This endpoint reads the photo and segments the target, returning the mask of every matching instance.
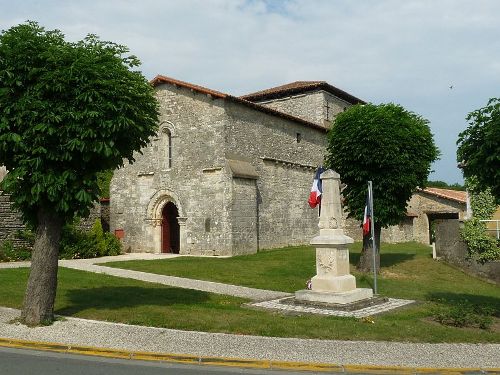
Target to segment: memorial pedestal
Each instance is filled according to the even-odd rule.
[[[323,185],[322,204],[319,226],[320,234],[312,239],[310,243],[316,247],[316,275],[311,280],[311,290],[300,290],[295,293],[295,299],[300,302],[312,302],[345,305],[372,298],[373,294],[372,290],[367,288],[356,288],[356,281],[354,276],[350,274],[349,253],[347,245],[353,242],[353,239],[345,235],[339,224],[342,218],[342,211],[340,199],[340,176],[332,170],[328,170],[321,175]]]

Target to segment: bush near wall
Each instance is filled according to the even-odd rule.
[[[471,177],[466,180],[466,186],[470,195],[470,200],[473,217],[464,221],[464,226],[460,233],[461,236],[467,245],[469,257],[481,263],[485,263],[491,261],[500,260],[500,242],[488,235],[486,224],[480,220],[490,220],[496,209],[495,198],[492,194],[490,188],[484,189],[480,188],[476,178]]]
[[[59,259],[72,259],[91,258],[112,255],[119,255],[122,251],[122,247],[120,241],[113,235],[107,232],[104,232],[99,218],[95,222],[90,231],[86,231],[81,228],[78,222],[66,225],[63,229],[60,246]],[[34,236],[31,231],[25,230],[20,236],[24,239],[31,242],[30,246],[18,246],[12,241],[8,240],[0,243],[0,262],[6,262],[28,260],[31,258],[31,252]]]
[[[63,229],[59,258],[62,259],[74,259],[93,258],[102,256],[119,255],[122,250],[121,243],[115,236],[108,232],[104,232],[100,220],[96,220],[91,230],[87,232],[80,229],[77,224],[66,225]]]

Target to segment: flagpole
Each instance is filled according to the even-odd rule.
[[[375,221],[373,207],[373,194],[372,181],[368,181],[368,187],[369,201],[371,216],[370,220],[371,228],[372,249],[373,259],[374,289],[374,294],[377,294],[378,289],[377,286],[377,277],[376,258],[376,254],[377,250],[376,247],[375,234],[374,223]]]

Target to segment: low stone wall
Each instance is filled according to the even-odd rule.
[[[0,190],[0,243],[4,241],[12,241],[17,246],[25,246],[30,247],[29,243],[18,236],[18,232],[27,229],[21,220],[21,216],[18,211],[12,209],[9,195],[5,194]],[[109,231],[109,199],[107,199],[95,204],[91,209],[88,217],[80,220],[80,228],[87,231],[91,229],[97,219],[101,219],[102,226],[104,231]]]
[[[25,226],[21,219],[21,215],[16,211],[11,208],[11,204],[10,200],[9,195],[5,194],[0,190],[0,243],[4,241],[11,241],[17,246],[30,246],[27,242],[18,237],[17,235],[19,231],[25,230]]]
[[[500,284],[500,261],[490,262],[483,264],[477,262],[473,260],[467,259],[468,252],[467,247],[461,238],[459,232],[463,222],[460,220],[447,219],[449,220],[436,220],[435,224],[436,242],[436,253],[437,257],[442,259],[448,263],[460,268],[467,273],[490,280],[496,283]]]

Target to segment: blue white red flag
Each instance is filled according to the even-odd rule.
[[[363,236],[367,236],[371,231],[371,219],[372,215],[370,207],[370,196],[368,191],[367,195],[364,213],[363,224],[362,223],[363,231]]]
[[[311,208],[315,208],[321,201],[322,187],[322,183],[320,177],[320,176],[324,171],[323,167],[318,167],[315,174],[308,202]]]

